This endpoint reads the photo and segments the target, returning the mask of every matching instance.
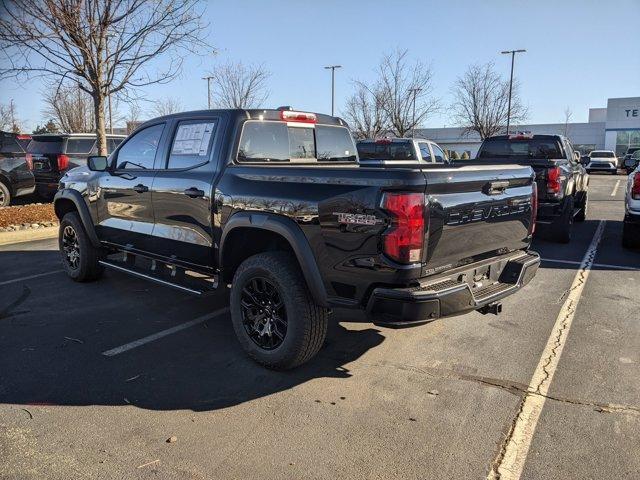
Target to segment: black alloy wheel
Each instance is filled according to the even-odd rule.
[[[72,225],[65,225],[62,236],[62,247],[64,254],[64,260],[71,269],[76,270],[79,268],[80,262],[80,247],[77,233]]]
[[[241,290],[241,306],[243,325],[247,334],[256,345],[265,350],[272,350],[278,348],[284,341],[287,331],[287,314],[284,302],[277,286],[267,278],[260,276],[255,276],[248,279]]]

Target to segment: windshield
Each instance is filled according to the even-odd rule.
[[[410,141],[394,141],[389,143],[367,142],[362,142],[358,143],[357,147],[360,160],[416,160],[413,147]]]
[[[520,139],[496,138],[489,138],[484,141],[477,156],[478,159],[491,158],[501,158],[519,160],[530,158],[555,159],[565,158],[561,146],[558,140],[552,137],[537,137],[532,138]]]
[[[595,158],[593,157],[602,158],[614,158],[615,156],[613,152],[611,151],[593,151],[590,153],[590,157]]]

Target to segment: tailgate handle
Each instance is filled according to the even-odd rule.
[[[509,181],[492,181],[488,183],[484,187],[485,192],[483,193],[490,195],[495,195],[503,193],[509,185]]]

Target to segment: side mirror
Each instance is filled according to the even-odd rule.
[[[106,156],[89,156],[87,162],[88,168],[92,171],[106,171],[108,168],[108,161]]]
[[[580,163],[580,158],[581,160],[580,154],[577,152],[573,152],[574,160],[579,163]]]

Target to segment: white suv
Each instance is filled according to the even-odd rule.
[[[607,171],[615,175],[619,165],[618,159],[613,151],[599,150],[595,150],[589,153],[589,161],[586,167],[587,173],[594,171]]]
[[[627,248],[640,248],[640,165],[638,165],[634,171],[630,174],[628,178],[625,199],[625,216],[623,226],[623,246]]]

